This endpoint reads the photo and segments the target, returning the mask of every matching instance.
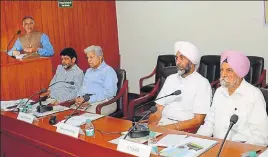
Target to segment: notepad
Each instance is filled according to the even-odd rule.
[[[179,144],[175,145],[176,146],[166,148],[160,151],[160,155],[166,157],[197,157],[199,156],[217,144],[218,142],[214,140],[211,140],[194,137],[189,137],[180,141]]]
[[[173,134],[169,134],[167,135],[158,141],[157,144],[159,146],[166,147],[170,147],[174,146],[178,144],[188,136],[186,135],[181,135]]]

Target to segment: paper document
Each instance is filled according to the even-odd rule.
[[[27,54],[20,54],[16,56],[15,55],[16,59],[23,59],[23,57]]]
[[[26,99],[19,99],[17,100],[3,101],[0,102],[1,104],[1,110],[7,111],[11,111],[11,110],[17,107],[17,105],[21,104],[19,103],[24,103],[28,100]],[[33,102],[31,99],[29,102]],[[7,109],[9,108],[11,108],[11,109]],[[13,108],[10,107],[15,107]]]
[[[33,114],[37,117],[41,117],[45,116],[59,112],[71,109],[69,108],[64,106],[58,105],[54,106],[53,105],[53,110],[52,111],[48,111],[46,112],[40,113],[35,110],[34,112],[33,110]],[[33,109],[35,106],[35,109],[37,105],[38,106],[36,103],[33,107],[32,105]]]
[[[268,148],[267,150],[260,154],[258,157],[268,157]]]
[[[173,134],[169,134],[167,135],[158,141],[157,144],[159,146],[166,147],[170,147],[174,146],[178,144],[188,136],[186,135],[181,135]]]
[[[104,115],[95,114],[91,113],[85,113],[83,114],[78,116],[74,116],[69,119],[68,119],[66,123],[70,125],[78,127],[86,123],[86,120],[89,119],[92,121],[96,120],[100,118],[104,117]],[[62,122],[66,121],[64,120],[60,121]]]
[[[147,136],[139,138],[130,138],[130,136],[128,136],[127,135],[126,140],[131,141],[133,142],[142,144],[148,141],[149,136]],[[120,136],[120,137],[110,141],[109,142],[114,144],[118,144],[119,143],[119,139],[123,139],[125,135],[124,135]],[[156,132],[156,137],[162,134],[163,133]]]
[[[164,149],[160,151],[160,155],[166,157],[197,157],[199,156],[211,148],[218,143],[217,141],[205,139],[194,137],[188,137],[181,141],[176,145],[173,147],[169,147]]]

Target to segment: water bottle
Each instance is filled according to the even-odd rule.
[[[94,126],[89,118],[88,120],[87,118],[85,126],[85,130],[86,136],[94,136]]]
[[[151,148],[151,153],[155,155],[158,155],[158,148],[157,144],[156,133],[151,131],[150,130],[148,142],[148,146],[152,147]]]

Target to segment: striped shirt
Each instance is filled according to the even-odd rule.
[[[60,82],[55,84],[49,88],[51,92],[50,93],[50,97],[57,100],[58,102],[62,102],[74,99],[75,98],[76,98],[77,93],[82,85],[84,76],[83,71],[75,64],[71,69],[67,70],[64,69],[62,65],[59,65],[57,68],[56,73],[50,83],[50,85],[56,82],[61,81],[71,82],[72,80],[74,83],[74,85],[69,84],[64,82]]]

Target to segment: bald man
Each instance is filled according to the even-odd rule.
[[[239,118],[236,124],[234,125],[227,138],[229,140],[241,142],[245,142],[250,144],[263,145],[268,145],[268,118],[266,112],[266,104],[263,96],[260,90],[247,82],[244,79],[248,72],[250,67],[250,62],[248,58],[241,52],[231,51],[227,51],[221,54],[221,76],[220,80],[221,86],[216,91],[213,100],[212,106],[205,120],[205,124],[200,127],[197,133],[201,135],[210,136],[223,139],[226,133],[230,123],[230,117],[234,114],[238,115]]]
[[[189,42],[184,41],[180,41],[175,43],[174,47],[174,51],[176,56],[176,65],[178,70],[177,74],[173,74],[167,77],[163,86],[157,98],[170,94],[177,90],[181,90],[181,95],[175,96],[175,95],[164,98],[156,101],[157,112],[151,115],[148,122],[151,125],[158,125],[163,126],[170,129],[181,130],[185,131],[191,129],[198,128],[203,122],[206,115],[209,110],[211,102],[212,94],[211,87],[207,79],[202,76],[196,72],[197,71],[201,56],[196,46]]]

